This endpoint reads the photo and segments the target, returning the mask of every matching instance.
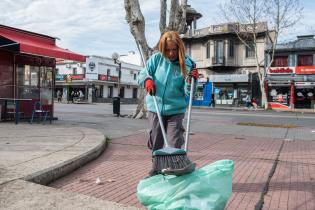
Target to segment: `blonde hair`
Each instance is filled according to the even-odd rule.
[[[159,43],[159,51],[164,55],[162,56],[167,57],[166,54],[166,47],[167,41],[173,41],[178,47],[178,55],[179,63],[181,71],[182,76],[185,78],[187,74],[185,62],[185,49],[184,44],[179,35],[178,32],[174,31],[166,31],[161,37]]]

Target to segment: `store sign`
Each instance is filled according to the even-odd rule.
[[[296,68],[296,74],[315,74],[315,66],[299,66],[297,67]]]
[[[101,74],[99,74],[99,80],[104,81],[118,82],[118,77],[113,76],[109,76]]]
[[[57,74],[55,78],[56,81],[63,81],[64,79],[64,75],[58,74]]]
[[[268,71],[269,74],[290,74],[294,73],[295,67],[270,67]]]
[[[83,80],[84,78],[84,74],[79,74],[77,75],[71,75],[71,79],[74,80]]]
[[[213,82],[222,82],[226,83],[237,82],[248,82],[248,75],[246,74],[233,74],[229,75],[209,75],[209,80]]]

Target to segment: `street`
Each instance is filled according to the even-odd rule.
[[[270,111],[256,111],[230,110],[219,110],[208,108],[203,109],[195,108],[192,110],[191,125],[191,132],[203,132],[223,134],[233,134],[248,136],[266,137],[271,138],[297,140],[315,140],[315,113],[298,113]],[[67,104],[55,103],[55,115],[59,119],[54,123],[69,126],[76,125],[91,128],[95,128],[102,132],[107,136],[111,138],[115,138],[137,133],[142,132],[148,128],[146,119],[137,120],[127,117],[116,117],[112,111],[112,104]],[[121,115],[132,115],[137,105],[127,105],[121,104]],[[248,123],[267,124],[271,127],[253,126],[239,126],[238,123]],[[292,125],[296,128],[276,128],[280,125]],[[121,132],[121,128],[116,125],[121,125],[125,132]]]

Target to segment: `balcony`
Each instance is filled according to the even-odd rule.
[[[225,56],[218,57],[220,56],[216,57],[217,56],[213,57],[212,58],[212,65],[215,66],[224,66],[225,64]]]

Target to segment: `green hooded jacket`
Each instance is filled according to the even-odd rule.
[[[185,113],[186,107],[185,96],[189,96],[190,88],[190,83],[188,83],[188,77],[184,78],[181,74],[179,63],[178,61],[172,62],[166,58],[159,52],[151,56],[147,62],[147,66],[140,73],[138,79],[138,84],[142,87],[144,87],[144,84],[147,79],[152,79],[156,87],[156,98],[159,108],[161,115],[172,115],[176,114]],[[148,111],[156,113],[153,97],[147,94],[146,98],[146,102]],[[193,61],[190,57],[186,56],[185,59],[187,75],[188,75],[195,65]],[[195,91],[197,84],[195,81],[194,90]]]

